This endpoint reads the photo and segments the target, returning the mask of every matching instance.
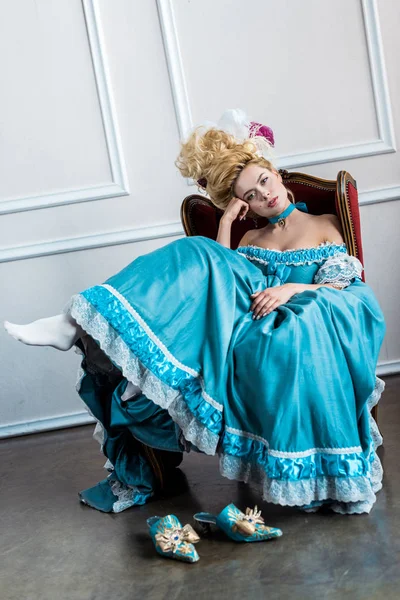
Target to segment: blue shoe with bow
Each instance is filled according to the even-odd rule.
[[[168,515],[164,517],[154,516],[147,519],[147,523],[150,529],[150,534],[152,538],[157,552],[164,557],[191,563],[199,561],[199,556],[193,545],[201,539],[191,525],[185,525],[184,528],[175,515]]]
[[[245,514],[241,511],[233,504],[229,504],[216,516],[209,513],[201,512],[194,515],[194,519],[201,525],[206,532],[210,529],[211,524],[217,525],[227,536],[235,541],[242,542],[251,542],[264,541],[282,536],[282,531],[277,528],[266,526],[264,520],[261,516],[261,513],[255,505],[254,509],[246,508]]]

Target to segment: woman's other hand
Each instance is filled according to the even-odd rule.
[[[268,314],[281,305],[286,303],[297,291],[296,284],[289,283],[267,289],[250,295],[253,301],[249,310],[253,312],[253,319],[258,319]]]
[[[223,214],[222,219],[231,223],[239,217],[239,220],[243,220],[249,209],[249,205],[244,201],[234,196],[229,203]]]

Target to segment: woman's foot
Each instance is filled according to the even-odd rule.
[[[7,332],[17,340],[27,345],[44,346],[50,346],[63,351],[69,350],[81,336],[83,331],[73,318],[68,314],[61,314],[52,317],[40,319],[26,325],[18,325],[5,321],[4,326]]]

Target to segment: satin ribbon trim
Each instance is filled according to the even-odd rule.
[[[347,252],[345,244],[339,244],[328,242],[324,242],[317,247],[298,249],[280,251],[261,247],[253,245],[240,246],[236,251],[250,260],[258,261],[263,264],[274,263],[296,266],[301,265],[317,263],[321,263],[333,256],[340,254],[346,254]]]
[[[215,448],[222,431],[222,415],[203,398],[199,379],[192,376],[188,371],[180,369],[176,364],[172,364],[115,294],[111,293],[109,286],[95,286],[74,297],[71,307],[71,314],[83,328],[99,342],[101,347],[112,360],[119,366],[120,356],[128,351],[125,363],[139,361],[167,386],[179,392],[174,398],[179,405],[180,417],[187,410],[199,421],[196,433],[186,437],[185,426],[182,427],[186,438],[207,453],[213,453],[211,446],[205,447],[199,441],[199,433],[202,428],[208,428],[213,434]],[[366,456],[362,453],[353,452],[338,454],[330,454],[328,449],[318,449],[322,452],[293,459],[274,456],[269,452],[266,441],[250,433],[224,429],[221,452],[225,459],[237,458],[246,463],[262,465],[264,471],[269,473],[268,478],[297,479],[325,476],[342,477],[351,477],[369,474],[370,464],[375,460],[375,455],[371,448]],[[385,384],[377,378],[374,401],[376,403]],[[148,397],[163,407],[160,397]],[[379,432],[373,431],[375,439],[379,444]],[[180,426],[177,410],[173,416]],[[99,318],[99,323],[92,325]]]

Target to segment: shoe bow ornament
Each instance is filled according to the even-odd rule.
[[[165,517],[154,516],[148,519],[147,522],[150,528],[150,533],[158,553],[167,557],[186,562],[195,562],[199,560],[199,556],[192,544],[199,542],[200,538],[192,526],[188,524],[182,527],[180,522],[175,515],[169,515]]]
[[[257,505],[253,509],[247,508],[244,514],[233,504],[229,504],[216,516],[209,513],[198,513],[194,515],[194,519],[202,525],[205,530],[209,530],[211,524],[217,525],[227,536],[236,541],[247,542],[265,541],[274,538],[282,536],[282,531],[277,528],[266,526]]]
[[[264,525],[264,520],[261,516],[261,511],[258,511],[257,504],[254,509],[246,508],[245,514],[240,511],[236,509],[237,513],[231,509],[228,510],[228,514],[235,524],[232,526],[232,530],[241,534],[246,535],[253,535],[256,530],[256,525]]]
[[[198,542],[200,538],[191,526],[187,524],[182,528],[173,528],[171,529],[165,528],[162,533],[157,533],[155,536],[155,540],[163,552],[171,551],[176,552],[181,544],[188,542],[192,544]]]

